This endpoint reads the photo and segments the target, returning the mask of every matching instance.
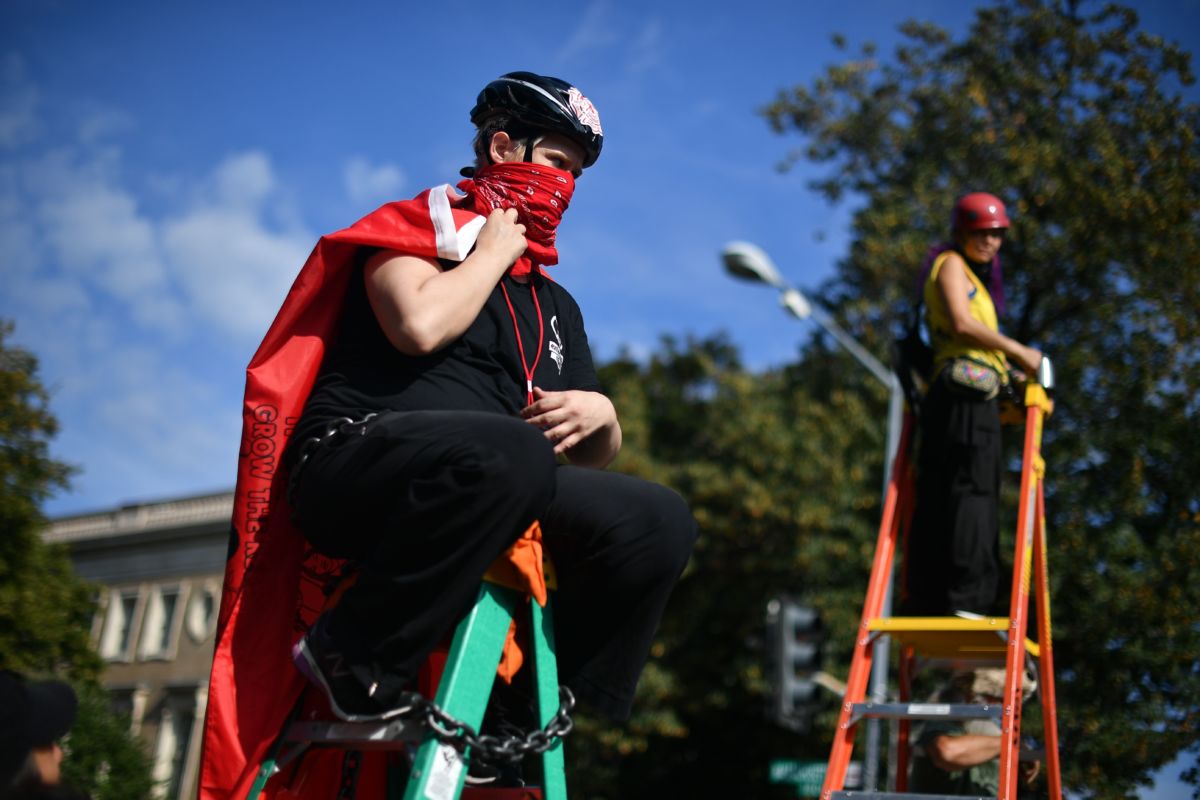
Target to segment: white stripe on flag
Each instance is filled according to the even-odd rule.
[[[438,257],[457,262],[464,260],[474,245],[479,232],[486,220],[481,216],[475,215],[458,230],[450,204],[450,194],[457,198],[461,197],[448,183],[430,189],[429,198],[430,219],[434,228]]]

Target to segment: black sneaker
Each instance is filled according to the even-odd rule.
[[[294,645],[292,651],[293,661],[299,671],[312,683],[323,690],[335,715],[347,722],[379,722],[402,716],[411,710],[411,704],[389,708],[373,697],[378,684],[367,687],[356,677],[324,629],[322,617],[317,620],[307,634]]]
[[[480,727],[480,734],[502,739],[514,738],[525,739],[529,731],[536,728],[536,717],[533,707],[533,700],[526,691],[529,677],[525,670],[517,675],[518,686],[511,685],[499,678],[495,679],[484,718]],[[527,786],[523,760],[496,762],[487,761],[472,754],[467,779],[470,785],[490,785],[494,788],[518,788]]]

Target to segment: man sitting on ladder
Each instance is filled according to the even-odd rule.
[[[336,345],[327,356],[292,441],[294,507],[300,528],[318,550],[361,562],[359,577],[337,606],[322,616],[299,647],[298,655],[345,718],[385,718],[434,646],[473,603],[483,572],[533,522],[539,519],[561,583],[555,600],[559,674],[580,699],[617,720],[629,715],[636,683],[671,588],[689,557],[697,528],[681,497],[661,486],[602,470],[620,450],[621,432],[614,406],[600,390],[578,306],[568,292],[542,272],[558,261],[554,234],[579,177],[599,156],[603,139],[597,110],[576,88],[554,78],[516,71],[487,84],[470,116],[477,127],[474,166],[456,194],[446,186],[431,191],[429,204],[435,227],[440,205],[464,207],[482,216],[473,247],[463,240],[454,254],[441,242],[437,256],[390,249],[363,252],[351,278]]]
[[[554,616],[559,678],[583,704],[612,719],[625,720],[667,600],[691,553],[698,529],[682,497],[663,486],[605,470],[623,441],[617,413],[599,385],[578,304],[544,269],[557,263],[556,230],[582,172],[599,157],[604,137],[596,107],[575,87],[551,77],[514,71],[487,84],[473,108],[475,162],[455,189],[446,184],[383,208],[319,242],[247,372],[246,432],[263,430],[266,441],[245,436],[227,584],[247,595],[261,570],[244,566],[289,531],[262,533],[287,524],[288,509],[267,510],[279,483],[245,491],[260,476],[254,460],[285,447],[291,517],[319,555],[354,562],[357,577],[336,606],[322,614],[295,647],[295,664],[328,695],[335,714],[349,721],[393,718],[428,654],[472,606],[487,567],[538,521],[558,577]],[[215,786],[229,779],[217,773],[232,736],[248,737],[222,677],[219,713],[209,715],[207,781]],[[221,675],[239,673],[226,664],[245,640],[223,634],[217,647]],[[514,723],[533,719],[523,691],[510,695]],[[221,622],[236,613],[232,589]],[[261,735],[239,746],[257,753]]]

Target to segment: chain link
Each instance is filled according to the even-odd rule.
[[[287,499],[294,508],[294,493],[296,489],[299,475],[317,447],[329,441],[336,435],[349,435],[353,433],[365,435],[367,423],[379,414],[372,412],[359,420],[355,420],[349,417],[343,417],[335,419],[328,424],[323,435],[309,438],[301,445],[300,453],[291,468],[287,493]]]
[[[575,704],[575,698],[567,687],[559,686],[560,704],[556,713],[543,729],[535,729],[522,735],[495,736],[477,733],[471,726],[455,718],[436,705],[433,701],[425,700],[421,709],[426,725],[431,729],[438,740],[462,750],[469,747],[471,758],[495,764],[518,762],[529,754],[540,754],[551,748],[557,739],[562,739],[573,730],[574,723],[570,716]]]
[[[461,752],[470,749],[470,758],[494,764],[515,763],[532,754],[540,754],[554,746],[556,740],[565,738],[575,727],[570,715],[576,702],[572,692],[566,686],[559,686],[560,705],[556,713],[543,729],[537,729],[518,735],[496,736],[478,733],[473,727],[447,713],[433,701],[415,693],[405,694],[403,710],[395,717],[402,719],[418,719],[426,725],[438,741],[452,746]]]

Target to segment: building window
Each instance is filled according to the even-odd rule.
[[[189,792],[194,781],[195,768],[193,763],[198,755],[198,742],[194,742],[198,720],[202,717],[201,695],[203,687],[169,690],[163,704],[155,752],[153,776],[157,784],[156,796],[165,800],[173,800],[195,795]]]
[[[104,626],[111,594],[110,589],[98,587],[92,594],[92,599],[95,609],[91,625],[90,634],[91,640],[98,648],[104,631]]]
[[[196,587],[192,592],[187,607],[185,623],[189,636],[198,644],[207,640],[214,630],[220,601],[220,586],[214,581],[209,580],[204,582],[203,586]]]
[[[109,599],[100,644],[100,653],[103,658],[114,661],[129,660],[137,615],[140,610],[140,592],[137,588],[121,590],[113,590]]]
[[[149,691],[143,684],[129,687],[108,688],[110,707],[114,714],[129,719],[129,730],[132,736],[139,735],[145,711]]]
[[[155,586],[150,594],[143,623],[140,650],[140,655],[142,659],[163,658],[173,658],[175,651],[181,611],[184,604],[185,586],[181,584]]]

